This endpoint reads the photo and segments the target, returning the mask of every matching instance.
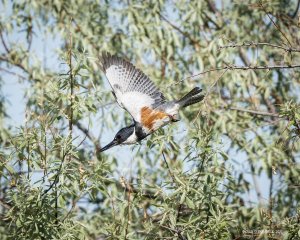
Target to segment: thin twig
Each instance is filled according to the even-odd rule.
[[[164,161],[166,164],[169,174],[170,175],[172,179],[174,184],[176,184],[175,178],[170,168],[169,167],[169,166],[165,157],[164,151],[162,151],[162,153]],[[176,222],[176,224],[179,219],[180,215],[180,211],[182,207],[182,204],[179,204],[177,211]],[[176,230],[178,234],[179,239],[184,240],[185,238],[186,237],[182,236],[180,229],[179,230],[177,225],[176,228]]]
[[[219,50],[227,48],[236,48],[245,47],[256,46],[254,47],[261,46],[267,46],[275,48],[281,49],[288,52],[300,52],[300,49],[296,48],[287,47],[279,45],[269,43],[261,42],[243,42],[245,43],[237,44],[233,44],[221,46],[220,45]]]
[[[300,65],[282,65],[264,66],[242,66],[231,65],[223,67],[209,69],[182,79],[174,84],[172,85],[176,85],[186,80],[194,78],[198,76],[203,75],[207,73],[218,71],[226,70],[262,70],[281,69],[287,69],[300,68]]]
[[[7,73],[18,77],[24,80],[27,78],[19,74],[8,70],[1,67],[0,66],[0,71],[3,71]]]
[[[77,23],[75,19],[72,19],[72,20],[76,27],[76,31],[80,32],[83,36],[83,38],[87,40],[96,51],[97,53],[99,50],[99,45],[98,45],[93,42],[91,37],[89,37],[89,35],[84,32],[83,31],[81,26]],[[68,11],[65,12],[69,15]]]
[[[217,7],[216,7],[215,3],[210,1],[211,0],[205,0],[210,10],[214,13],[218,13]]]
[[[73,104],[74,86],[73,76],[72,59],[72,35],[71,30],[70,30],[69,51],[69,64],[70,72],[69,70],[70,82],[70,107],[69,124],[69,132],[72,137],[73,123]],[[71,21],[72,23],[72,18]]]
[[[48,173],[47,172],[47,137],[46,128],[45,126],[45,130],[44,143],[44,176],[43,180]]]
[[[83,132],[87,137],[87,138],[91,140],[95,146],[97,152],[100,152],[101,147],[98,140],[96,139],[89,130],[90,129],[85,128],[81,123],[77,122],[75,124],[77,128]]]
[[[111,202],[112,210],[113,221],[116,221],[116,214],[115,205],[114,198],[109,191],[107,193]]]
[[[262,199],[262,194],[260,188],[260,186],[257,180],[257,177],[256,177],[254,168],[253,163],[249,160],[248,160],[251,170],[251,174],[253,182],[254,187],[257,197],[259,203],[261,204],[262,202],[261,197]]]
[[[69,63],[68,61],[69,69],[70,89],[70,97],[69,116],[69,135],[71,139],[72,140],[73,140],[73,135],[72,137],[73,131],[73,106],[74,86],[73,76],[72,59],[72,29],[71,31],[72,23],[72,17],[71,17],[69,25],[69,44],[68,57]],[[58,191],[56,187],[56,200],[55,204],[56,212],[56,221],[58,224]],[[72,156],[73,155],[68,153],[68,161],[71,161],[72,157]],[[64,158],[63,157],[60,168],[61,169],[64,162]],[[60,173],[56,174],[59,175]],[[72,146],[72,141],[71,143]],[[56,182],[55,185],[57,184]]]
[[[8,202],[4,201],[5,200],[1,198],[0,201],[0,205],[7,209],[10,209],[11,207],[11,206]]]
[[[251,63],[244,50],[245,49],[240,48],[239,51],[239,55],[245,66],[250,66],[251,64]]]
[[[81,198],[84,194],[82,191],[76,198],[72,200],[72,204],[70,209],[63,219],[62,218],[61,222],[64,222],[69,216],[72,212],[76,206],[76,205]]]
[[[212,92],[213,88],[216,84],[223,76],[227,71],[229,69],[226,69],[226,70],[222,72],[222,73],[211,85],[209,89],[205,95],[203,99],[203,101],[205,101],[209,94]],[[196,120],[196,118],[197,120],[201,112],[201,109],[200,109],[197,114],[193,121],[192,120],[192,124],[194,124]]]
[[[203,13],[208,20],[207,22],[210,22],[215,26],[217,30],[221,29],[221,25],[220,27],[219,24],[215,21],[204,11]]]
[[[131,196],[132,190],[130,185],[123,176],[120,178],[120,182],[122,186],[126,189],[128,189],[127,194],[127,201],[128,205],[127,216],[127,221],[125,227],[125,240],[127,240],[128,230],[129,225],[130,221],[130,212],[131,200]]]
[[[244,109],[235,107],[230,107],[227,109],[238,111],[250,113],[256,115],[271,116],[271,117],[282,118],[278,115],[280,114],[275,113],[265,112],[253,110],[248,109]]]
[[[158,199],[162,200],[162,196],[154,192],[148,191],[147,190],[142,192],[135,188],[130,184],[129,183],[125,184],[119,184],[117,181],[116,183],[117,187],[122,187],[126,192],[130,192],[138,195],[145,198],[152,199]]]
[[[223,71],[221,75],[213,82],[213,85],[212,83],[209,89],[205,95],[204,99],[203,100],[205,101],[207,97],[212,91],[214,87],[217,83],[223,76],[227,71],[229,69],[225,69],[225,71]]]
[[[296,8],[294,12],[290,17],[293,18],[295,18],[297,15],[300,5],[300,0],[298,0]]]
[[[18,63],[14,62],[10,59],[9,60],[6,56],[0,55],[0,60],[1,60],[8,63],[20,68],[21,69],[27,73],[30,74],[29,70],[27,70],[19,61]]]
[[[262,3],[262,1],[260,1],[259,4],[260,6],[266,14],[270,20],[277,29],[287,41],[288,42],[291,47],[292,45],[291,43],[285,34],[280,28],[274,21],[270,16],[268,12],[266,10]]]
[[[30,51],[32,44],[33,36],[32,38],[33,34],[33,29],[32,20],[32,16],[30,16],[28,17],[29,23],[27,30],[27,40],[28,44],[27,51]]]
[[[185,32],[182,30],[177,26],[172,23],[165,17],[159,12],[157,12],[158,15],[173,28],[183,35],[184,37],[188,38],[191,42],[193,44],[199,48],[200,46],[199,41],[198,41],[192,37],[189,33]]]
[[[31,70],[27,69],[22,63],[21,61],[16,62],[11,59],[10,60],[7,56],[1,55],[0,56],[0,60],[5,62],[9,64],[19,68],[23,70],[24,72],[28,74],[28,78],[36,81],[42,80],[38,78],[36,78],[34,77]],[[15,75],[20,77],[26,79],[26,78],[18,74],[13,74]],[[45,77],[49,78],[50,77],[46,75],[43,77],[47,78]],[[10,72],[12,75],[13,73],[14,72]]]
[[[251,64],[251,63],[246,53],[243,48],[239,48],[238,51],[240,57],[242,61],[245,66],[250,66]],[[253,103],[253,99],[254,101],[252,94],[250,94],[250,88],[249,83],[246,82],[246,89],[250,97],[252,103]],[[254,75],[257,76],[257,75],[254,71]],[[258,52],[258,50],[256,47],[256,52]],[[255,105],[254,106],[255,108]]]
[[[170,232],[174,234],[175,233],[177,233],[179,236],[178,237],[183,240],[187,239],[183,237],[182,238],[181,232],[176,229],[176,230],[169,227],[163,225],[159,225],[159,227],[169,230]],[[174,239],[174,237],[171,238]]]
[[[64,152],[63,155],[62,160],[60,164],[59,170],[57,172],[54,180],[47,190],[45,190],[41,196],[43,197],[46,194],[55,186],[58,181],[58,178],[61,172],[65,157],[66,157],[67,153]]]
[[[268,207],[270,222],[270,228],[272,231],[272,226],[273,228],[272,223],[273,223],[272,218],[273,202],[272,198],[273,184],[273,169],[271,169],[270,174],[271,175],[270,178],[269,194],[269,209]]]
[[[170,169],[165,157],[164,151],[162,151],[162,155],[165,163],[167,167],[169,174],[170,175],[172,179],[174,184],[176,183],[175,178],[173,174]]]
[[[10,51],[6,43],[5,42],[2,32],[2,28],[0,31],[0,36],[3,46],[7,53],[10,53]]]

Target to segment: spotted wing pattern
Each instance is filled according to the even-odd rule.
[[[119,105],[125,109],[129,112],[136,122],[141,122],[141,109],[144,107],[148,107],[153,109],[162,104],[166,101],[163,95],[149,78],[140,70],[135,67],[129,62],[123,59],[116,56],[113,56],[108,53],[103,53],[101,60],[101,66],[113,90],[115,96]]]

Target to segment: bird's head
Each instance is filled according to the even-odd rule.
[[[135,133],[135,129],[134,125],[133,125],[122,128],[118,131],[113,140],[113,141],[108,144],[99,151],[102,152],[111,148],[118,145],[127,144],[133,144],[137,142],[137,137]]]

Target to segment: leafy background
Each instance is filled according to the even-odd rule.
[[[0,239],[255,239],[300,239],[299,185],[300,167],[300,116],[299,93],[300,65],[299,0],[249,1],[210,0],[198,1],[91,1],[75,0],[64,1],[30,0],[1,1],[0,38],[1,101],[0,106]],[[167,126],[139,145],[118,147],[101,154],[97,151],[111,139],[119,128],[131,122],[130,117],[115,103],[106,80],[98,65],[98,58],[103,50],[128,59],[149,76],[169,99],[178,98],[195,86],[204,88],[205,100],[182,111],[180,123]],[[16,97],[22,101],[9,101],[11,95]]]

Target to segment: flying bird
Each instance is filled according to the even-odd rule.
[[[112,88],[112,92],[118,104],[130,114],[133,120],[132,124],[119,130],[112,141],[100,150],[100,152],[107,150],[112,147],[125,144],[134,144],[142,140],[160,128],[172,122],[176,122],[180,120],[179,115],[179,110],[183,108],[201,101],[205,97],[199,93],[203,90],[197,87],[196,87],[179,100],[167,101],[163,94],[159,90],[149,78],[149,77],[129,62],[119,57],[107,53],[103,53],[100,59],[100,67],[105,74]]]

